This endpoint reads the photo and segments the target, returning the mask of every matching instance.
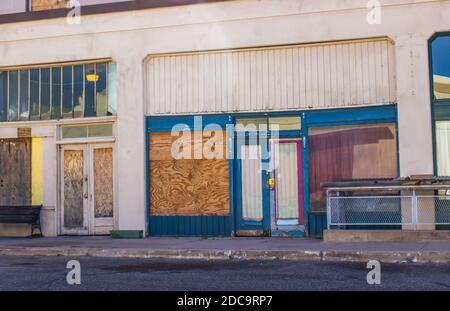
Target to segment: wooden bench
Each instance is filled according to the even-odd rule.
[[[40,221],[40,213],[42,206],[0,206],[0,223],[21,224],[31,224],[31,237],[36,229],[39,229],[40,235],[42,237],[42,233]]]

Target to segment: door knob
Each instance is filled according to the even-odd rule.
[[[270,190],[274,190],[275,186],[275,178],[269,178],[268,182],[267,183],[268,187]]]
[[[85,193],[84,195],[84,199],[88,199],[88,193]]]

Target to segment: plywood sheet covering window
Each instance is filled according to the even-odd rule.
[[[94,151],[94,191],[95,217],[113,217],[113,155],[112,148],[96,148]]]
[[[66,8],[67,4],[70,0],[32,0],[32,10],[35,11],[48,10],[53,9]]]
[[[31,205],[31,138],[21,138],[19,139],[0,139],[0,206],[5,205]]]
[[[325,200],[326,194],[320,183],[331,181],[340,181],[362,179],[372,179],[393,178],[397,176],[397,163],[396,132],[394,124],[378,124],[374,125],[332,127],[318,128],[314,128],[309,130],[310,152],[309,156],[310,166],[310,190],[312,210],[325,210]]]
[[[64,227],[79,227],[83,226],[83,190],[84,154],[82,150],[65,150],[64,153]]]
[[[217,159],[187,159],[175,160],[171,155],[172,144],[178,137],[171,137],[171,133],[153,133],[149,135],[150,145],[150,207],[152,216],[221,216],[226,216],[230,215],[229,206],[230,202],[229,191],[229,170],[227,158]],[[191,140],[192,155],[195,149],[201,149],[200,141],[208,141],[204,138],[195,143]],[[223,147],[226,153],[225,140]]]

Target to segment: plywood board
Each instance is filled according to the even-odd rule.
[[[71,227],[82,227],[84,222],[83,217],[83,173],[84,157],[83,150],[65,150],[64,153],[64,221],[64,227],[70,228]]]
[[[69,1],[70,0],[32,0],[32,9],[33,11],[37,11],[53,9],[66,8]]]
[[[31,138],[21,138],[19,139],[0,139],[0,206],[5,205],[31,205]]]
[[[213,152],[217,155],[216,159],[226,159],[227,151],[227,146],[226,131],[220,131],[209,134],[194,131],[192,132],[187,132],[182,135],[175,134],[173,137],[171,132],[157,133],[150,133],[149,137],[150,145],[150,161],[159,161],[174,160],[174,157],[172,153],[172,149],[182,152],[185,150],[180,147],[180,145],[189,146],[190,150],[185,154],[189,155],[183,159],[200,159],[205,157],[205,150]]]
[[[112,148],[96,148],[94,151],[94,207],[95,217],[113,217],[113,155]]]
[[[150,194],[151,216],[170,215],[175,215],[194,216],[198,215],[213,216],[224,216],[229,215],[229,169],[227,160],[164,160],[160,161],[150,161]]]

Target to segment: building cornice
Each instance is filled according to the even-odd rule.
[[[131,11],[179,6],[188,5],[207,3],[223,2],[232,0],[136,0],[132,1],[129,1],[92,5],[81,7],[81,14],[86,15],[103,14],[110,13]],[[39,11],[34,11],[0,15],[0,24],[17,23],[21,22],[34,21],[57,18],[66,17],[71,9],[64,8],[60,9],[54,9]]]

